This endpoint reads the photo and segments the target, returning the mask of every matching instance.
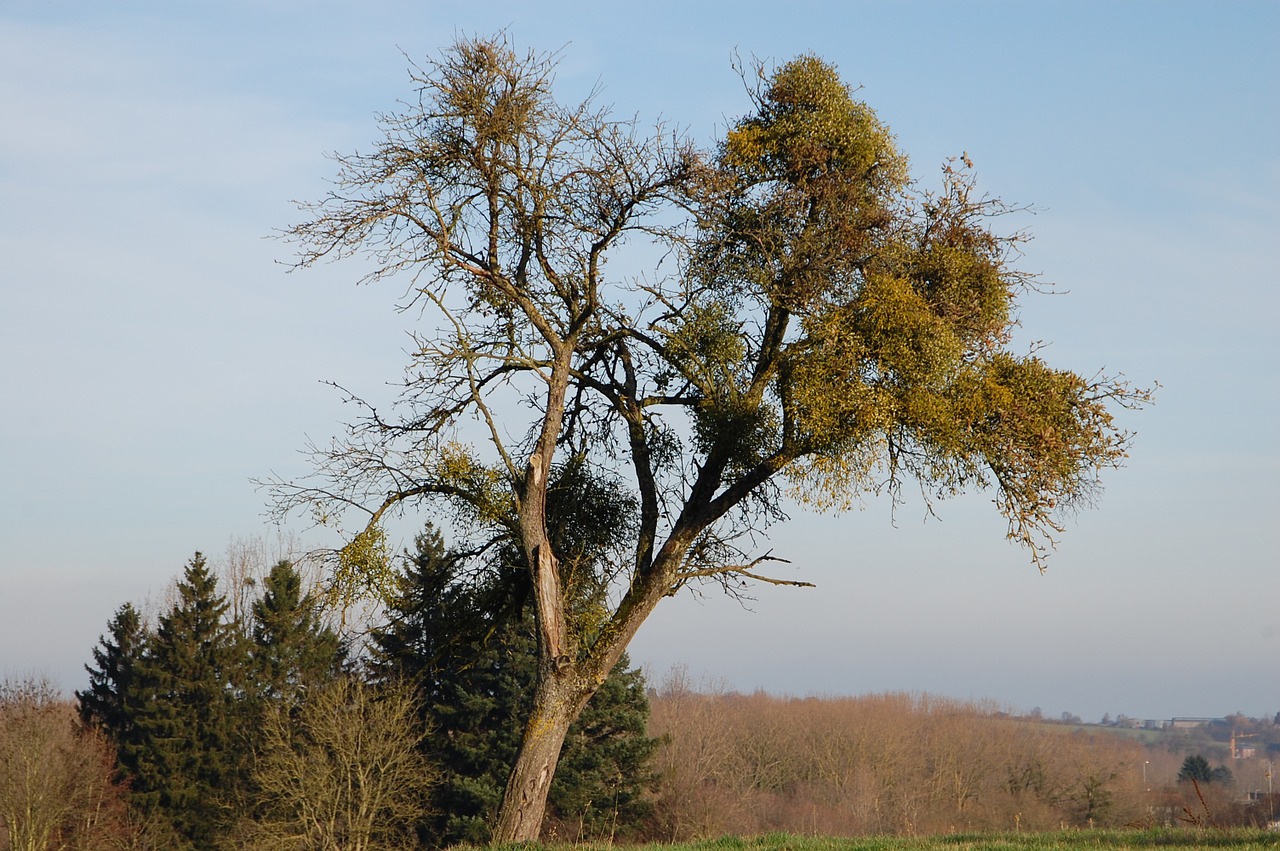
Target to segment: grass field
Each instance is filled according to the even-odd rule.
[[[1119,851],[1131,849],[1237,849],[1244,851],[1280,849],[1280,833],[1255,830],[1178,830],[1144,831],[1086,830],[1045,833],[961,834],[927,837],[872,837],[854,838],[810,837],[780,834],[748,838],[729,837],[693,843],[627,846],[600,844],[581,844],[545,847],[583,851],[734,851],[1086,851],[1090,849],[1113,849]],[[532,846],[511,846],[527,850]]]

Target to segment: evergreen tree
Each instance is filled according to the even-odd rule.
[[[321,685],[331,680],[345,659],[345,649],[339,636],[321,621],[316,600],[309,594],[302,594],[302,577],[288,560],[282,560],[274,566],[264,581],[262,596],[252,604],[251,645],[250,649],[253,679],[252,690],[259,699],[295,702],[303,690]]]
[[[99,646],[91,651],[97,668],[86,665],[90,680],[89,689],[75,692],[80,716],[85,723],[101,730],[117,745],[137,740],[134,716],[138,706],[137,665],[147,649],[150,636],[139,613],[131,603],[124,603],[108,623],[106,636],[99,636]]]
[[[245,755],[236,736],[236,699],[243,686],[245,663],[234,630],[224,621],[227,605],[202,555],[197,551],[177,586],[178,600],[159,620],[150,648],[137,667],[140,700],[135,711],[136,741],[122,744],[122,762],[133,769],[135,800],[145,812],[159,815],[197,849],[211,849],[234,816],[229,805],[238,788]]]
[[[429,839],[440,844],[463,841],[484,842],[488,837],[487,820],[501,799],[503,775],[519,734],[520,722],[514,701],[507,699],[516,685],[502,682],[502,665],[497,662],[506,654],[501,634],[486,642],[493,618],[480,608],[477,589],[462,581],[460,559],[447,551],[441,534],[429,526],[416,540],[416,552],[406,559],[404,571],[398,576],[396,593],[387,609],[388,625],[371,631],[372,669],[376,678],[410,684],[419,692],[423,720],[433,731],[422,743],[430,760],[443,772],[439,783],[433,790],[430,822],[424,828]],[[472,688],[474,682],[488,680],[489,689]],[[474,612],[480,620],[469,619]]]
[[[480,566],[448,551],[439,533],[429,527],[418,539],[388,610],[388,625],[372,632],[375,673],[385,679],[403,679],[418,685],[431,734],[425,742],[430,758],[443,774],[433,793],[429,839],[440,844],[487,841],[531,706],[537,661],[536,631],[522,604],[524,572],[513,567],[509,558],[499,558]],[[601,834],[636,821],[648,812],[641,794],[651,775],[646,765],[657,743],[645,735],[648,707],[642,677],[623,659],[571,730],[551,794],[549,816],[578,835]]]
[[[261,749],[263,720],[272,709],[287,714],[297,709],[305,690],[327,686],[341,670],[346,651],[338,635],[321,621],[316,599],[303,593],[301,577],[288,561],[279,562],[268,574],[244,621],[235,623],[202,554],[196,553],[176,587],[176,602],[149,631],[134,605],[126,603],[116,613],[93,653],[89,688],[77,694],[81,718],[104,732],[116,747],[118,772],[129,783],[131,803],[158,836],[159,845],[172,848],[212,848],[230,825],[251,809],[256,791],[250,783],[251,757]]]
[[[1185,758],[1177,777],[1179,782],[1195,781],[1199,783],[1209,783],[1213,780],[1211,767],[1204,755],[1196,754]]]

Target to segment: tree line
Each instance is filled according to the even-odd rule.
[[[307,587],[293,563],[279,560],[268,569],[223,570],[221,581],[200,553],[189,560],[166,605],[150,618],[129,602],[117,609],[93,653],[88,685],[71,703],[37,680],[0,683],[0,849],[167,849],[428,848],[490,841],[531,698],[537,639],[514,586],[501,581],[519,570],[480,570],[429,526],[401,561],[385,609],[358,641],[335,630],[325,596]],[[1064,826],[1257,824],[1277,801],[1243,803],[1228,770],[1197,755],[1186,757],[1107,732],[1086,733],[1002,712],[992,705],[907,694],[795,699],[698,686],[677,669],[654,688],[625,663],[603,684],[567,738],[541,831],[544,838],[672,841],[778,831],[846,835],[1054,829]]]
[[[459,841],[486,842],[516,751],[523,717],[528,713],[537,642],[523,601],[508,595],[494,574],[476,573],[428,527],[393,577],[381,620],[356,639],[335,629],[323,594],[306,589],[298,568],[284,559],[265,571],[233,573],[224,585],[200,552],[187,563],[166,607],[151,620],[130,602],[118,608],[92,653],[88,688],[76,693],[77,737],[106,752],[104,788],[122,810],[111,834],[124,847],[183,849],[355,848],[366,849],[438,847]],[[646,734],[648,707],[643,678],[623,660],[567,737],[566,752],[549,800],[547,828],[568,838],[622,834],[648,817],[649,762],[657,742]],[[108,833],[101,824],[80,847],[101,847]],[[9,842],[12,848],[65,847]]]
[[[744,695],[693,683],[684,672],[674,671],[653,694],[651,732],[663,739],[656,767],[661,779],[655,794],[654,840],[673,842],[737,834],[784,832],[825,835],[918,834],[994,831],[1044,831],[1070,827],[1263,826],[1280,811],[1280,795],[1250,799],[1232,781],[1231,771],[1206,759],[1110,732],[1077,730],[1010,713],[993,704],[906,693],[826,698],[787,698],[760,693]]]

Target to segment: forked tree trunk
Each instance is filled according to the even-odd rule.
[[[519,842],[536,842],[540,836],[548,795],[568,729],[577,718],[590,695],[590,689],[584,697],[584,687],[578,677],[567,671],[562,675],[540,676],[531,711],[505,792],[491,840],[492,844]]]

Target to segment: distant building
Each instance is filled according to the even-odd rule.
[[[1170,722],[1159,719],[1144,719],[1131,717],[1121,714],[1109,723],[1105,721],[1101,723],[1105,726],[1113,726],[1118,728],[1137,729],[1157,731],[1164,729],[1168,726]]]
[[[1182,717],[1175,717],[1169,722],[1168,726],[1177,729],[1190,729],[1213,724],[1223,724],[1227,723],[1225,718]]]

